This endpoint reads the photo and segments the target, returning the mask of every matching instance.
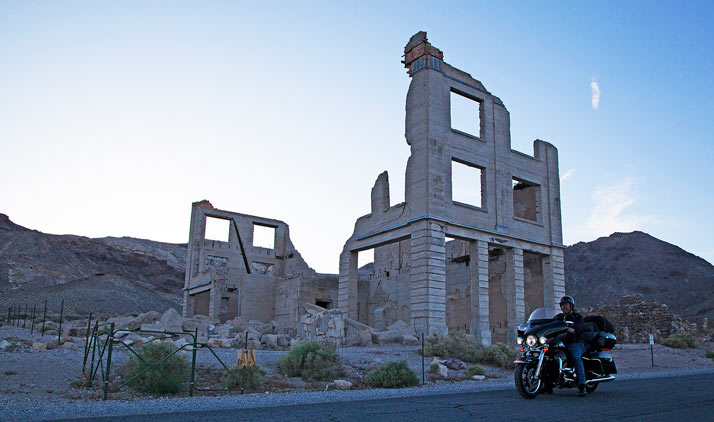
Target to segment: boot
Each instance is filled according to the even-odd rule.
[[[579,391],[578,396],[581,397],[587,397],[588,395],[587,390],[586,392],[585,385],[583,384],[579,385],[578,386]]]

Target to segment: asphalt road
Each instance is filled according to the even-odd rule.
[[[73,421],[87,421],[91,420],[140,422],[149,421],[198,421],[203,422],[236,421],[268,422],[275,421],[343,421],[373,422],[380,421],[471,421],[478,420],[499,421],[503,420],[516,421],[568,420],[575,421],[660,421],[674,422],[693,421],[714,421],[714,374],[618,381],[601,385],[596,392],[585,398],[578,398],[576,389],[558,390],[552,395],[542,395],[532,400],[522,399],[514,389],[461,394],[422,396],[380,400],[341,402],[260,408],[115,417],[99,419],[73,419]]]

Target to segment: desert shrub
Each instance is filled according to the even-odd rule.
[[[714,351],[707,349],[705,355],[708,358],[714,359]]]
[[[694,334],[683,332],[673,334],[663,339],[661,343],[664,346],[672,348],[684,349],[691,348],[698,348],[698,342],[697,338]]]
[[[455,358],[472,363],[481,363],[494,365],[509,369],[514,367],[513,362],[517,355],[514,349],[502,343],[497,343],[493,345],[486,347],[478,342],[472,337],[459,332],[445,336],[433,335],[425,339],[424,352],[424,356],[433,356]]]
[[[372,388],[400,388],[413,386],[419,384],[417,374],[407,366],[406,361],[397,361],[382,364],[367,373],[365,377],[365,381],[368,386]]]
[[[263,377],[267,372],[258,366],[240,366],[236,365],[228,369],[229,371],[224,372],[223,381],[224,386],[229,389],[244,389],[253,390],[260,386]]]
[[[477,365],[473,365],[475,366],[469,366],[468,371],[469,376],[480,375],[485,375],[485,370],[481,367]]]
[[[184,384],[190,373],[190,364],[187,358],[179,354],[175,354],[158,365],[157,369],[152,368],[141,373],[147,366],[136,356],[132,355],[125,366],[126,378],[130,379],[138,375],[131,383],[132,388],[140,392],[159,394],[183,392]],[[178,349],[173,344],[165,342],[153,342],[147,344],[138,350],[138,355],[148,363],[156,364]]]
[[[292,377],[300,376],[307,381],[331,381],[342,375],[343,369],[334,343],[329,342],[322,344],[316,341],[305,341],[299,343],[292,348],[289,353],[281,357],[278,363],[280,373]]]

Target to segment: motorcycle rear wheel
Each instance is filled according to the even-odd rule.
[[[540,388],[542,380],[535,374],[537,365],[533,363],[519,363],[514,372],[514,379],[517,390],[522,397],[528,399],[532,399],[536,397]]]

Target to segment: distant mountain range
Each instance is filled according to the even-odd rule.
[[[72,313],[104,312],[114,314],[154,310],[161,312],[172,306],[180,310],[186,258],[186,246],[125,237],[90,238],[71,235],[51,235],[28,229],[13,223],[6,215],[0,213],[0,312],[6,312],[10,305],[42,305],[47,298],[49,309],[59,310],[61,298],[65,300],[65,311]],[[587,243],[581,242],[566,248],[565,256],[566,292],[574,296],[579,306],[616,304],[622,296],[636,294],[668,305],[671,311],[689,318],[703,317],[714,318],[714,265],[673,245],[638,231],[630,233],[619,233]],[[367,274],[370,270],[369,265],[359,270]]]

